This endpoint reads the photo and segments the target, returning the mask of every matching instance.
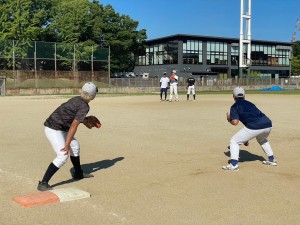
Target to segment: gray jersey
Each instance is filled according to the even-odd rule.
[[[69,129],[74,119],[78,120],[82,123],[90,109],[88,104],[82,97],[78,96],[73,98],[64,103],[55,110],[44,123],[44,125],[52,129],[56,130],[69,131]]]

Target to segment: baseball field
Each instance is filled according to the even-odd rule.
[[[256,104],[273,121],[273,128],[269,140],[278,162],[278,167],[264,166],[262,162],[266,156],[254,139],[248,147],[241,146],[240,159],[240,172],[224,171],[220,168],[228,163],[229,155],[227,147],[232,135],[242,127],[242,123],[235,127],[228,123],[225,116],[233,102],[232,94],[198,94],[196,101],[186,101],[184,95],[180,95],[180,102],[159,102],[159,95],[129,96],[107,96],[99,94],[95,100],[90,103],[91,109],[89,114],[97,116],[102,123],[102,128],[89,130],[81,124],[75,136],[81,144],[81,161],[83,169],[95,177],[76,181],[72,180],[70,172],[72,165],[69,161],[49,180],[54,189],[77,187],[90,193],[92,197],[63,203],[54,203],[25,208],[13,201],[13,197],[38,192],[36,186],[55,155],[44,134],[43,122],[58,106],[67,100],[68,96],[8,96],[0,98],[0,225],[76,225],[80,224],[99,225],[260,225],[298,225],[300,220],[300,161],[299,157],[300,135],[300,95],[246,94],[246,99]]]

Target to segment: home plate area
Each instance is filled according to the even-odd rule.
[[[68,188],[52,190],[25,195],[19,196],[14,197],[12,200],[20,204],[25,208],[31,207],[34,206],[57,202],[64,202],[82,199],[84,198],[88,198],[91,196],[90,193],[74,187],[70,187]]]

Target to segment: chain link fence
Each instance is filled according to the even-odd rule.
[[[82,43],[73,44],[69,43],[63,43],[41,42],[37,41],[31,42],[24,42],[13,40],[2,40],[0,43],[0,70],[10,70],[14,71],[18,70],[22,71],[26,70],[31,71],[39,71],[43,70],[48,71],[99,71],[104,70],[109,71],[109,62],[110,48],[99,45],[90,45]]]
[[[148,78],[146,79],[138,77],[134,78],[110,78],[107,71],[99,72],[76,71],[78,72],[66,71],[55,72],[51,71],[15,71],[14,73],[11,71],[0,71],[0,76],[6,77],[6,87],[2,88],[1,94],[6,89],[6,93],[11,95],[18,94],[71,94],[78,93],[79,90],[85,82],[92,81],[99,87],[102,93],[145,93],[158,92],[160,89],[160,78]],[[210,77],[200,78],[195,77],[196,81],[195,85],[197,91],[212,91],[231,90],[236,86],[242,86],[248,89],[254,89],[258,90],[264,88],[269,88],[273,86],[279,86],[284,89],[299,89],[300,79],[299,77],[293,78],[282,78],[278,79],[270,78],[251,77],[247,78],[223,79]],[[182,76],[179,80],[178,87],[178,91],[185,91],[187,86],[186,81]]]

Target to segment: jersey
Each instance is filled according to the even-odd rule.
[[[176,86],[178,83],[178,76],[176,75],[172,76],[170,78],[170,86]]]
[[[193,86],[195,83],[195,78],[191,77],[190,76],[187,80],[188,86]]]
[[[231,106],[230,113],[230,120],[238,120],[242,122],[247,128],[255,130],[268,128],[272,127],[272,121],[263,113],[252,103],[243,99],[237,99],[235,103]]]
[[[168,87],[169,79],[168,77],[163,77],[160,79],[161,87],[162,88],[167,88]]]
[[[73,121],[75,119],[81,122],[82,123],[90,109],[88,104],[81,96],[77,96],[72,98],[60,106],[48,117],[44,123],[44,125],[52,129],[56,130],[60,130],[68,132]]]

